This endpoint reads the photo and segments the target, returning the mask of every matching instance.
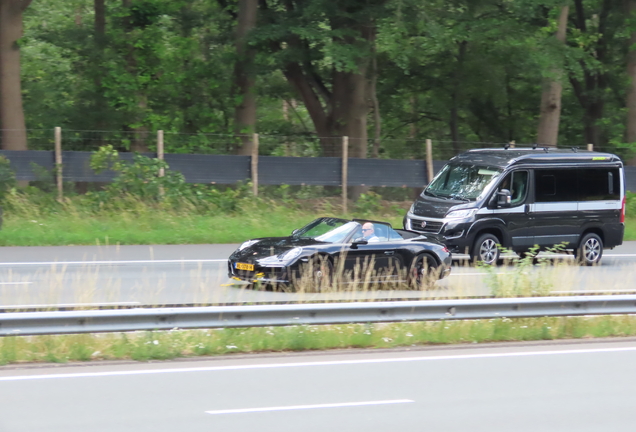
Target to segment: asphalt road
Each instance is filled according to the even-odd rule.
[[[634,429],[633,410],[636,399],[636,339],[564,343],[536,343],[414,349],[410,351],[349,351],[240,357],[134,364],[90,364],[79,366],[0,367],[0,432],[150,431],[315,432],[331,431],[402,432],[441,431],[445,432],[628,431]]]
[[[18,308],[52,305],[71,306],[75,305],[217,303],[313,300],[327,298],[352,299],[371,297],[386,299],[399,298],[440,298],[452,296],[477,296],[490,295],[496,277],[500,281],[518,280],[522,283],[540,285],[544,292],[634,292],[636,288],[633,282],[636,278],[636,242],[629,242],[613,250],[606,251],[601,266],[590,268],[574,266],[547,267],[536,265],[526,271],[530,276],[530,283],[511,266],[496,267],[494,276],[483,269],[456,263],[450,277],[438,282],[435,289],[424,292],[383,290],[371,292],[352,292],[336,294],[303,294],[253,291],[227,278],[227,258],[238,245],[94,246],[50,247],[0,247],[0,306]]]

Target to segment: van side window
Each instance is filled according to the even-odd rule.
[[[499,185],[498,190],[506,189],[510,191],[511,195],[511,199],[510,206],[514,207],[522,204],[525,200],[527,190],[528,178],[528,171],[514,171],[506,176]]]
[[[616,200],[620,199],[620,180],[618,168],[585,168],[578,170],[578,184],[580,200],[583,201],[606,200]]]
[[[547,170],[539,169],[535,171],[535,184],[536,202],[573,202],[578,201],[577,192],[577,170],[572,169],[560,170]]]
[[[516,171],[512,173],[511,206],[516,206],[522,204],[525,200],[526,193],[527,189],[528,179],[528,171]]]

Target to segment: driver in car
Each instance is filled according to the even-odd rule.
[[[374,226],[372,223],[368,222],[363,224],[362,228],[362,232],[364,239],[368,242],[379,242],[380,240],[375,234]]]

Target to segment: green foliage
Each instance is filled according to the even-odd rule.
[[[378,213],[381,207],[381,197],[378,193],[371,191],[361,194],[357,201],[355,205],[355,211],[362,215],[368,215]]]
[[[10,336],[0,338],[0,365],[30,362],[55,362],[106,360],[134,360],[138,361],[163,360],[184,357],[219,355],[231,353],[251,353],[374,347],[379,348],[409,347],[439,344],[481,343],[485,342],[549,340],[576,338],[634,336],[636,332],[636,317],[628,315],[615,316],[604,316],[465,320],[370,324],[323,325],[185,330],[75,335],[35,336],[30,337]]]
[[[632,218],[636,218],[636,193],[632,192],[627,192],[626,195],[626,217]]]
[[[135,154],[132,163],[128,163],[119,159],[118,153],[110,144],[101,148],[91,156],[90,167],[98,173],[108,169],[117,174],[113,182],[106,186],[103,192],[92,193],[103,201],[119,196],[128,195],[144,200],[160,201],[191,196],[189,185],[185,184],[185,178],[181,173],[169,170],[168,164],[164,161]],[[161,169],[164,173],[163,177],[159,175]]]
[[[524,257],[512,261],[512,274],[499,274],[495,266],[479,263],[478,266],[487,273],[486,282],[490,289],[493,296],[497,297],[542,296],[548,295],[553,288],[552,276],[548,270],[557,266],[568,266],[563,262],[548,255],[553,254],[561,254],[565,252],[566,244],[560,244],[546,250],[547,254],[537,258],[540,248],[536,245],[528,250]],[[512,251],[502,248],[501,254],[512,254]]]
[[[15,173],[11,167],[10,162],[6,157],[0,155],[0,201],[3,201],[5,196],[16,186],[16,182]]]
[[[626,120],[625,95],[629,79],[625,65],[633,23],[619,2],[580,1],[576,12],[571,6],[566,46],[555,42],[554,31],[562,2],[547,0],[494,1],[402,0],[378,1],[345,0],[336,2],[323,0],[309,2],[270,0],[260,3],[258,27],[247,38],[256,55],[253,71],[256,80],[258,131],[263,135],[276,135],[276,139],[262,140],[261,149],[265,155],[316,156],[321,150],[311,116],[286,76],[289,64],[301,64],[317,97],[325,104],[333,95],[333,72],[369,67],[373,57],[378,67],[377,94],[382,119],[381,156],[395,158],[422,158],[424,137],[435,140],[437,157],[448,158],[458,151],[492,142],[534,143],[543,78],[559,79],[563,84],[559,142],[562,146],[585,146],[590,129],[598,131],[597,148],[614,151],[627,160],[634,156],[633,145],[625,142]],[[25,112],[28,128],[48,131],[55,125],[67,130],[116,131],[122,134],[115,149],[129,149],[143,132],[161,129],[167,132],[227,134],[233,131],[235,40],[237,3],[196,0],[112,2],[106,4],[106,33],[102,39],[95,34],[93,6],[76,0],[61,0],[54,2],[33,2],[24,13],[24,36],[20,41]],[[236,143],[206,136],[187,135],[183,138],[166,139],[166,152],[231,153]],[[105,142],[98,137],[65,141],[65,150],[92,150]],[[52,149],[52,140],[33,136],[28,143],[31,149]],[[372,30],[372,38],[359,29]]]

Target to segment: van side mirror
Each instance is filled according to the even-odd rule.
[[[502,189],[496,193],[496,204],[498,208],[502,208],[509,207],[511,203],[511,192],[507,189]]]
[[[298,231],[299,233],[299,229],[294,229],[291,234],[292,236],[295,235]]]

